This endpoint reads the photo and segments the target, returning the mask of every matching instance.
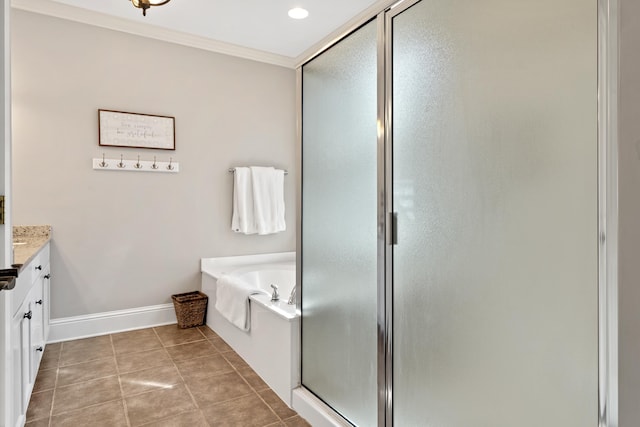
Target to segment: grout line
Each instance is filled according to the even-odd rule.
[[[60,363],[63,347],[63,343],[61,342],[59,352],[58,350],[57,355],[55,367],[56,371],[53,389],[52,391],[52,395],[48,421],[48,427],[51,427],[52,424],[53,412],[57,387]],[[40,368],[35,378],[34,385],[37,380],[40,372]],[[45,353],[46,351],[46,343],[45,345]],[[26,413],[25,415],[25,422],[26,420]]]
[[[109,336],[113,353],[113,357],[116,369],[116,373],[121,395],[121,400],[123,407],[125,420],[127,427],[131,427],[131,424],[128,413],[128,409],[125,398],[122,383],[121,375],[119,366],[117,360],[117,356],[113,339],[113,335],[109,333]]]
[[[254,392],[263,403],[267,406],[280,422],[284,421],[283,420],[275,411],[262,397],[257,391],[257,390],[254,389]]]
[[[143,427],[148,426],[159,423],[163,421],[169,420],[173,418],[179,417],[190,412],[194,411],[193,409],[188,411],[187,411],[177,414],[172,415],[167,417],[156,420],[150,421],[143,424],[138,425],[137,427]],[[197,408],[194,410],[198,411],[204,420],[208,427],[210,427],[210,426],[204,417],[201,410]]]
[[[122,402],[124,410],[125,420],[127,424],[128,427],[131,427],[131,422],[128,413],[128,407],[126,401],[126,400],[123,396]]]
[[[278,414],[275,411],[262,397],[255,387],[252,386],[248,381],[232,363],[225,357],[225,359],[236,371],[236,372],[240,377],[249,387],[252,391],[267,407],[276,417],[280,421],[282,422],[282,420]],[[249,366],[254,373],[256,372]],[[271,390],[270,386],[268,389]]]
[[[74,409],[65,411],[54,415],[52,413],[51,419],[55,416],[57,417],[62,415],[71,414],[77,412],[83,411],[87,409],[92,408],[109,403],[118,401],[123,399],[118,398],[120,399],[113,399],[93,404],[79,408]]]
[[[200,330],[200,326],[196,326],[195,328],[204,338],[205,339],[208,337]]]
[[[59,369],[59,364],[58,362],[58,367],[56,368],[56,372],[53,391],[51,405],[49,417],[49,427],[51,427],[53,420],[53,411],[58,387]],[[59,356],[59,360],[61,356],[61,350]],[[36,377],[36,382],[37,380],[37,375]]]
[[[205,420],[205,422],[209,427],[209,423],[206,420],[202,411],[194,396],[184,378],[177,365],[175,360],[172,359],[169,354],[169,357],[172,363],[174,368],[178,374],[181,380],[184,387],[189,395],[194,406],[196,410],[200,413],[201,417]],[[166,347],[165,350],[166,352]]]
[[[79,381],[74,383],[62,385],[56,385],[56,386],[55,390],[64,389],[68,389],[66,388],[77,386],[81,384],[98,381],[107,379],[113,377],[118,377],[118,373],[111,373],[113,374],[106,375],[103,377],[87,379],[88,380]]]
[[[109,358],[112,356],[106,356],[108,357],[103,357],[92,359],[87,360],[80,362],[62,365],[61,365],[57,368],[62,368],[73,367],[79,365],[88,363],[101,361]]]

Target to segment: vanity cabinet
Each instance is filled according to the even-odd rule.
[[[10,391],[4,402],[4,413],[2,427],[22,427],[26,420],[26,413],[33,388],[47,340],[49,328],[49,305],[50,285],[49,244],[47,243],[34,257],[30,262],[21,268],[15,288],[7,293],[8,303],[4,305],[10,310],[9,327],[4,329],[6,334],[5,341],[10,343],[9,352],[5,352],[5,373],[5,380],[10,381],[8,389]]]

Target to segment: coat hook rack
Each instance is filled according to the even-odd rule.
[[[101,158],[93,158],[93,170],[117,171],[146,172],[179,173],[179,163],[170,158],[168,162],[157,161],[156,156],[153,157],[153,161],[148,161],[140,160],[140,155],[137,155],[137,160],[126,160],[121,153],[119,161],[116,159],[106,159],[103,153]]]
[[[102,158],[102,162],[99,163],[99,166],[103,168],[107,167],[108,165],[105,161],[105,155],[103,152]]]

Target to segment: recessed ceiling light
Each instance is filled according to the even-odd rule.
[[[295,7],[297,8],[290,9],[288,12],[288,16],[294,19],[303,19],[307,17],[308,17],[309,13],[306,9]]]

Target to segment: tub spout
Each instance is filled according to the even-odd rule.
[[[273,284],[270,284],[271,288],[273,288],[273,292],[272,296],[271,301],[278,301],[279,299],[278,286]]]
[[[296,304],[296,287],[294,286],[289,297],[288,302],[289,305],[293,305]]]

